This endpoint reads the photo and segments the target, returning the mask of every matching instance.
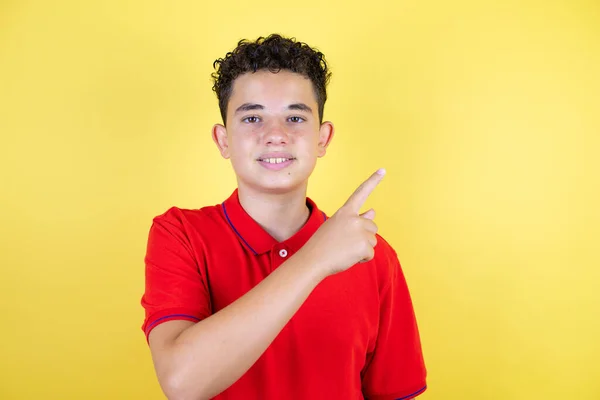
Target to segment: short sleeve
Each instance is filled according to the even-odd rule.
[[[142,305],[145,311],[145,317],[142,327],[147,339],[151,330],[160,324],[170,320],[186,320],[197,322],[209,316],[211,312],[210,297],[203,269],[199,263],[204,262],[198,248],[193,248],[185,226],[185,219],[180,210],[173,208],[164,214],[153,219],[152,225],[149,232],[145,260],[145,290],[141,300]]]
[[[389,272],[387,285],[383,285],[380,296],[380,317],[378,334],[374,351],[370,355],[362,380],[363,392],[367,400],[410,399],[426,391],[426,368],[424,362],[418,328],[412,302],[404,275],[395,251],[385,242],[387,256],[385,258]]]

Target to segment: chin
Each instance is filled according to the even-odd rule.
[[[307,179],[292,178],[288,176],[283,177],[273,177],[276,178],[282,178],[280,179],[268,179],[256,180],[256,179],[240,181],[240,184],[253,189],[253,191],[275,194],[283,194],[292,192],[297,190],[301,190],[306,187]]]
[[[288,181],[290,182],[271,182],[257,185],[262,191],[275,194],[283,194],[292,192],[300,189],[305,186],[302,182],[294,182]]]
[[[254,166],[243,168],[241,164],[240,166],[233,165],[237,176],[238,186],[245,187],[252,191],[259,193],[261,192],[275,194],[284,194],[296,191],[305,191],[308,183],[308,180],[313,171],[315,165],[303,164],[294,164],[289,167],[278,171],[270,171],[260,166]]]

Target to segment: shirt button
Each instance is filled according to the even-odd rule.
[[[283,249],[282,248],[279,252],[279,255],[283,258],[285,258],[286,257],[288,253],[287,250]]]

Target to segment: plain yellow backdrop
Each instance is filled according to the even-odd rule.
[[[314,45],[326,54],[333,72],[325,114],[338,128],[328,155],[318,163],[308,194],[330,215],[375,168],[386,167],[389,173],[367,204],[377,210],[379,229],[397,250],[412,291],[429,372],[429,389],[422,399],[600,399],[600,3],[596,1],[389,1],[213,2],[111,1],[4,1],[0,3],[0,267],[0,399],[162,399],[142,330],[143,257],[151,219],[173,205],[191,208],[220,203],[235,187],[234,174],[210,139],[210,127],[220,119],[216,99],[211,89],[212,62],[233,48],[238,40],[278,32]]]

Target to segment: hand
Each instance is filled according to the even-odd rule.
[[[366,181],[362,183],[335,214],[321,225],[321,226],[303,247],[300,251],[309,257],[310,261],[315,263],[318,267],[323,269],[323,273],[327,276],[344,271],[359,262],[365,262],[371,260],[374,256],[374,248],[377,242],[376,236],[377,227],[374,221],[375,211],[371,209],[359,215],[360,210],[369,196],[385,175],[385,169],[380,169],[371,175]]]

